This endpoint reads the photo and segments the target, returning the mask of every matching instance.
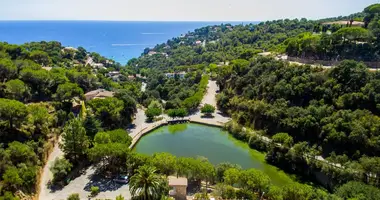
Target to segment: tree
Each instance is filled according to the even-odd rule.
[[[214,190],[215,195],[221,197],[223,199],[235,199],[236,195],[235,189],[231,186],[219,183],[215,186],[215,192]]]
[[[273,185],[269,187],[269,190],[267,194],[266,193],[266,197],[270,200],[283,200],[283,192],[282,188]]]
[[[46,103],[32,103],[27,106],[27,109],[29,114],[27,117],[28,122],[25,127],[25,130],[29,129],[29,134],[46,136],[50,133],[50,129],[53,125],[55,120],[55,117],[49,113],[48,107]]]
[[[305,185],[298,183],[291,183],[293,184],[288,184],[283,187],[283,195],[284,199],[300,200],[309,199],[310,199],[313,193],[312,187],[307,185]]]
[[[252,169],[245,170],[241,175],[240,181],[243,188],[250,190],[257,191],[258,191],[259,194],[261,194],[268,191],[270,184],[270,179],[268,175],[267,175],[263,172],[252,168]]]
[[[85,155],[88,147],[89,147],[89,143],[85,128],[84,128],[82,123],[83,122],[76,118],[71,120],[65,125],[65,126],[63,130],[62,139],[62,143],[60,143],[60,147],[61,147],[66,156],[66,157],[75,162],[79,162],[79,159]]]
[[[93,139],[98,132],[102,131],[101,122],[92,114],[88,113],[87,115],[86,113],[86,117],[83,123],[84,127],[85,127],[87,136],[89,136],[90,139]]]
[[[50,65],[52,61],[51,60],[49,56],[46,52],[37,50],[30,52],[30,58],[35,61],[35,62],[40,64],[44,66],[46,66]]]
[[[27,115],[27,111],[26,106],[22,103],[18,101],[0,98],[0,120],[3,121],[7,121],[7,125],[11,130],[15,127],[20,127],[20,125],[25,119]]]
[[[171,109],[167,111],[168,116],[172,117],[173,118],[180,117],[182,118],[188,115],[188,113],[186,109],[184,108],[180,108],[176,109]]]
[[[32,166],[37,164],[38,162],[38,158],[36,154],[31,147],[25,144],[23,144],[17,141],[15,141],[8,144],[9,145],[5,152],[4,158],[12,165],[17,166],[23,163],[27,165],[28,166]]]
[[[378,188],[359,182],[352,181],[343,185],[338,188],[337,189],[334,194],[344,199],[349,199],[368,200],[375,200],[380,199],[380,191]]]
[[[9,187],[13,190],[17,190],[16,189],[21,187],[24,183],[24,182],[20,176],[17,168],[15,167],[9,167],[2,176],[3,181],[5,185]]]
[[[12,79],[15,75],[16,77],[17,69],[16,67],[11,60],[7,59],[1,59],[0,57],[0,81],[2,82],[6,80]]]
[[[152,121],[155,117],[160,115],[162,112],[160,108],[158,108],[152,107],[154,108],[150,108],[146,109],[145,114],[148,120],[148,121]]]
[[[123,121],[122,111],[124,110],[124,105],[123,101],[113,97],[106,97],[108,98],[100,99],[94,99],[88,102],[89,107],[91,107],[94,112],[94,116],[101,121],[103,126],[109,128],[116,128],[121,126]]]
[[[143,166],[138,169],[136,174],[131,177],[129,185],[132,196],[134,198],[146,200],[153,199],[159,199],[163,196],[166,196],[168,191],[168,185],[167,180],[161,177],[157,174],[156,173],[156,169],[153,167],[145,165],[146,166]]]
[[[157,167],[156,168],[159,172],[168,176],[174,173],[175,172],[176,162],[176,157],[168,153],[164,152],[162,153],[155,153],[153,156],[151,161],[153,166]]]
[[[37,97],[40,99],[44,99],[51,96],[49,96],[52,92],[50,89],[52,85],[53,82],[51,77],[48,71],[40,69],[41,70],[36,70],[28,68],[24,68],[20,73],[20,79],[29,85],[32,89],[32,92],[33,96],[36,92]]]
[[[18,79],[14,79],[16,80],[11,80],[5,83],[5,93],[7,97],[7,98],[14,99],[20,101],[24,101],[29,99],[30,97],[30,91],[28,87],[24,84],[24,82]]]
[[[52,171],[53,177],[53,182],[57,182],[61,181],[68,175],[71,170],[73,166],[69,161],[64,158],[56,158],[56,159],[53,164],[50,168],[51,173]]]
[[[215,107],[209,104],[205,104],[201,109],[201,112],[207,115],[212,115],[210,114],[214,113],[215,109]]]
[[[78,47],[77,50],[77,52],[75,54],[74,59],[81,61],[85,61],[83,60],[85,59],[87,55],[87,51],[82,47]]]
[[[293,144],[293,138],[286,133],[278,133],[273,136],[272,137],[272,141],[278,143],[279,143],[285,146],[286,147],[290,148]]]
[[[216,166],[216,175],[217,181],[222,182],[224,182],[224,175],[225,171],[229,170],[227,169],[231,169],[233,168],[239,170],[241,170],[241,167],[240,166],[236,164],[226,163],[221,163]]]
[[[120,166],[126,163],[128,156],[130,152],[129,147],[132,141],[132,139],[125,130],[121,129],[111,131],[103,132],[99,132],[95,135],[94,140],[94,147],[90,149],[88,153],[90,160],[101,164],[103,168],[108,169],[112,171],[115,171],[120,168]]]
[[[333,36],[339,40],[344,41],[342,42],[348,41],[349,43],[353,41],[366,41],[368,40],[370,35],[368,30],[361,27],[348,27],[340,29],[338,31],[333,34]]]
[[[343,89],[344,92],[352,92],[359,91],[360,88],[364,86],[369,79],[369,73],[367,68],[364,64],[353,61],[343,61],[337,66],[332,69],[330,75],[332,78],[336,79]]]
[[[65,84],[60,84],[57,89],[56,96],[57,100],[60,101],[69,101],[73,99],[75,97],[80,97],[80,99],[83,95],[83,91],[77,84],[71,83],[63,83]]]
[[[242,171],[239,169],[233,168],[229,168],[231,169],[227,169],[224,173],[224,182],[227,184],[231,185],[238,184],[240,182],[241,174],[242,176]]]

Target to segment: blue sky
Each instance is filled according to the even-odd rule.
[[[299,18],[304,17],[312,19],[345,15],[361,11],[367,6],[374,3],[379,3],[379,0],[289,0],[136,0],[29,0],[0,0],[0,20],[100,20],[157,21],[257,21],[288,18]]]

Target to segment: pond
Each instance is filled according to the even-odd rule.
[[[161,127],[142,137],[136,145],[134,149],[136,152],[151,155],[157,152],[168,152],[179,157],[191,157],[202,156],[208,158],[209,161],[215,165],[224,162],[239,164],[243,169],[251,168],[255,168],[264,172],[271,178],[273,184],[278,185],[284,185],[293,181],[291,177],[276,167],[268,164],[265,161],[265,154],[249,148],[247,144],[236,139],[226,132],[219,128],[197,124],[189,123],[187,124],[182,124],[170,125]]]

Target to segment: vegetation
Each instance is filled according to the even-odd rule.
[[[52,171],[53,177],[53,182],[58,183],[56,182],[63,181],[63,180],[70,172],[73,166],[67,159],[63,158],[57,158],[54,162],[52,166],[50,168],[51,173]]]
[[[215,107],[209,104],[205,104],[201,109],[201,113],[204,113],[206,115],[210,115],[215,112]]]
[[[131,177],[130,184],[130,190],[132,195],[134,199],[161,199],[162,197],[167,195],[169,190],[168,183],[166,179],[161,177],[157,174],[156,175],[156,170],[154,167],[148,166],[141,166],[137,171],[135,175]]]
[[[136,103],[141,94],[137,92],[127,96],[140,87],[139,83],[131,81],[114,82],[104,76],[108,71],[120,69],[120,65],[97,54],[92,54],[80,47],[77,51],[65,49],[59,42],[33,42],[20,45],[13,45],[6,43],[0,43],[0,154],[2,160],[0,164],[0,199],[13,199],[15,195],[20,194],[30,195],[35,194],[39,177],[39,172],[59,135],[62,135],[62,148],[65,153],[65,158],[56,160],[51,168],[54,176],[53,183],[61,183],[80,162],[87,158],[87,151],[96,133],[102,130],[101,124],[106,128],[121,128],[128,125],[136,109]],[[111,117],[104,116],[106,108],[102,108],[101,105],[84,102],[84,93],[103,87],[110,90],[120,89],[115,98],[115,110],[109,110]],[[99,71],[89,65],[85,65],[87,58],[96,56],[96,62],[101,62],[107,69]],[[79,102],[80,109],[76,110],[73,105]],[[89,109],[86,109],[86,104],[90,104]],[[121,115],[116,111],[119,107]],[[114,114],[118,118],[112,118]]]

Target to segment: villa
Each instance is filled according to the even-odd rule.
[[[157,52],[153,51],[149,51],[148,54],[150,56],[157,54]]]
[[[114,92],[108,91],[104,89],[96,89],[98,90],[94,90],[89,92],[85,94],[85,97],[87,101],[90,100],[98,98],[114,97],[112,96],[114,96]]]
[[[169,176],[168,179],[170,189],[169,194],[169,196],[173,197],[176,200],[186,200],[187,188],[188,183],[187,178],[179,177],[178,178],[174,176]]]
[[[168,78],[176,78],[174,77],[184,78],[186,74],[186,72],[176,72],[174,73],[165,73],[165,76]]]

